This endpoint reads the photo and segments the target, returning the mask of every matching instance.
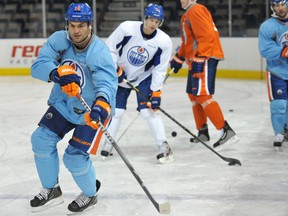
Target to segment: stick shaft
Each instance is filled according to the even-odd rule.
[[[232,158],[227,158],[221,155],[213,149],[207,144],[201,140],[188,129],[178,121],[170,115],[164,110],[160,107],[158,109],[165,115],[174,122],[188,133],[197,140],[214,153],[218,156],[225,161],[229,162],[233,161],[237,161],[241,164],[239,160]],[[147,102],[150,102],[149,98],[145,95],[137,88],[128,81],[126,80],[124,81],[134,90],[144,98],[145,98]]]
[[[166,211],[170,211],[170,207],[169,209],[162,210],[161,206],[155,200],[149,191],[144,184],[142,180],[133,167],[125,155],[120,148],[116,142],[107,130],[107,128],[100,122],[102,121],[98,121],[97,123],[103,132],[106,137],[116,150],[124,162],[135,178],[150,200],[153,204],[159,213],[166,213]],[[78,98],[81,102],[85,109],[90,112],[91,110],[90,106],[88,105],[84,99],[79,94]],[[168,204],[164,205],[167,206],[167,205]],[[163,211],[165,212],[160,212]]]
[[[166,76],[163,82],[165,84],[166,81],[169,77],[174,71],[174,68],[172,68]]]

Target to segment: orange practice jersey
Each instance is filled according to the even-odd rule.
[[[191,62],[191,58],[196,56],[200,56],[222,60],[224,59],[224,56],[221,45],[218,31],[213,21],[211,14],[205,6],[196,3],[196,4],[191,6],[181,17],[181,36],[182,42],[178,52],[178,55],[186,58],[187,63]]]

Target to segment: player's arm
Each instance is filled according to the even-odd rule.
[[[204,10],[208,10],[203,7],[200,7],[196,9],[198,10],[194,10],[193,13],[189,13],[190,17],[188,17],[189,21],[193,27],[193,33],[197,41],[197,48],[195,51],[195,55],[198,56],[205,57],[209,59],[213,52],[213,50],[215,43],[215,31],[217,31],[213,23],[211,16]]]
[[[165,78],[169,64],[172,54],[172,42],[169,36],[167,34],[167,37],[162,37],[163,42],[158,49],[158,52],[156,52],[156,56],[154,56],[154,60],[152,72],[152,80],[150,88],[153,91],[157,91],[162,89],[163,82]]]
[[[47,41],[42,47],[37,58],[31,67],[31,76],[34,78],[39,79],[43,81],[48,82],[50,73],[56,68],[58,67],[59,63],[59,59],[61,59],[61,54],[60,50],[64,50],[67,49],[67,42],[65,37],[65,33],[60,31],[61,32],[56,32],[50,36],[47,40]]]
[[[163,44],[166,44],[163,46],[161,46],[161,52],[157,52],[155,57],[154,60],[154,67],[152,70],[152,79],[150,87],[151,93],[150,97],[150,101],[151,102],[146,105],[155,111],[157,111],[161,103],[161,97],[162,93],[161,89],[162,89],[164,79],[168,68],[169,60],[171,58],[172,52],[172,42],[169,36],[165,38],[162,39],[166,39]]]
[[[263,23],[260,27],[259,32],[259,36],[258,43],[259,51],[262,57],[265,58],[270,61],[279,60],[279,59],[281,56],[283,51],[283,47],[282,47],[276,43],[276,39],[274,35],[276,34],[274,28],[273,28],[268,24],[270,23]]]

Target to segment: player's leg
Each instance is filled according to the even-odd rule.
[[[144,98],[138,94],[137,93],[138,110],[140,111],[141,115],[146,121],[152,133],[152,134],[156,141],[156,145],[158,146],[158,153],[156,157],[159,162],[162,163],[172,162],[174,160],[173,156],[172,151],[167,141],[165,132],[165,128],[161,117],[158,112],[155,112],[147,107],[145,98]],[[148,98],[150,97],[151,89],[150,91],[151,80],[151,76],[139,84],[138,89]]]
[[[195,98],[192,94],[188,94],[190,100],[192,104],[192,109],[196,125],[197,131],[198,129],[198,136],[197,134],[198,139],[196,139],[192,137],[190,140],[190,141],[194,143],[198,143],[199,141],[197,140],[199,139],[204,142],[209,141],[210,139],[207,122],[207,116],[202,106],[197,102]]]
[[[43,188],[38,195],[35,196],[30,202],[31,207],[33,207],[32,211],[37,211],[41,210],[43,206],[54,205],[64,201],[60,198],[62,194],[60,187],[58,184],[59,166],[59,159],[57,150],[56,146],[58,142],[62,139],[67,132],[74,128],[74,125],[70,123],[53,107],[49,107],[49,108],[42,118],[37,129],[33,133],[31,139],[35,162],[38,174]]]
[[[126,109],[122,109],[116,108],[115,111],[115,115],[112,117],[111,122],[108,127],[108,129],[107,129],[109,133],[113,138],[116,137],[118,131],[120,127],[122,118],[124,116],[125,110]],[[110,152],[112,152],[113,146],[109,141],[107,138],[104,143],[103,148],[101,152],[101,155],[104,157],[101,159],[104,159],[113,154]]]
[[[121,121],[125,113],[126,109],[127,101],[129,96],[131,92],[131,89],[129,89],[118,86],[118,88],[116,98],[116,105],[115,114],[112,118],[107,130],[113,138],[116,138],[116,136],[121,124]],[[106,139],[102,149],[101,154],[103,156],[102,159],[106,159],[109,155],[110,157],[113,147],[111,143],[110,143],[108,139]]]
[[[232,128],[229,125],[227,121],[225,121],[222,111],[217,101],[214,100],[212,96],[215,91],[215,83],[218,60],[214,59],[208,59],[208,67],[204,70],[202,75],[200,77],[199,75],[194,77],[191,71],[189,71],[189,76],[186,90],[188,94],[192,94],[196,102],[201,105],[206,115],[210,120],[215,127],[220,131],[220,138],[213,145],[214,148],[218,148],[228,141],[232,144],[238,142],[239,140]]]
[[[80,212],[87,208],[96,204],[98,200],[97,199],[97,192],[100,187],[100,182],[96,178],[95,169],[88,153],[73,146],[69,145],[66,149],[63,158],[64,163],[66,167],[71,173],[74,180],[82,192],[77,196],[75,200],[74,200],[68,205],[68,209],[73,212]],[[93,132],[90,131],[91,137]]]
[[[270,107],[271,117],[272,127],[274,131],[275,136],[273,144],[273,146],[277,148],[281,147],[284,140],[285,125],[287,117],[286,118],[287,108],[287,92],[286,81],[283,80],[268,72],[266,77],[267,81],[268,92],[268,96],[270,101]]]

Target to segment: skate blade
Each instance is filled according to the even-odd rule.
[[[235,135],[232,137],[223,144],[222,144],[214,149],[217,151],[221,151],[227,149],[228,149],[232,146],[240,141],[240,138],[236,135]]]
[[[108,159],[106,158],[113,156],[113,153],[111,151],[108,156],[106,156],[102,155],[102,161],[104,161]]]
[[[64,201],[64,200],[62,196],[61,196],[59,197],[58,197],[54,199],[53,199],[44,205],[43,206],[35,207],[31,207],[31,212],[34,213],[41,212],[51,208],[59,205],[65,202]]]
[[[91,206],[90,206],[82,211],[80,212],[70,212],[70,210],[68,214],[67,212],[67,216],[80,215],[85,215],[91,213],[91,211],[96,207],[93,205]]]
[[[174,155],[170,155],[166,157],[163,157],[157,160],[162,164],[166,164],[171,163],[175,160],[173,156]]]
[[[98,203],[98,197],[96,201],[94,204],[93,204],[89,206],[85,209],[79,212],[75,212],[69,211],[67,214],[67,216],[78,215],[85,215],[90,213],[90,211],[94,209],[96,204]]]
[[[282,152],[282,148],[279,146],[280,147],[276,146],[278,147],[274,147],[276,152]]]

